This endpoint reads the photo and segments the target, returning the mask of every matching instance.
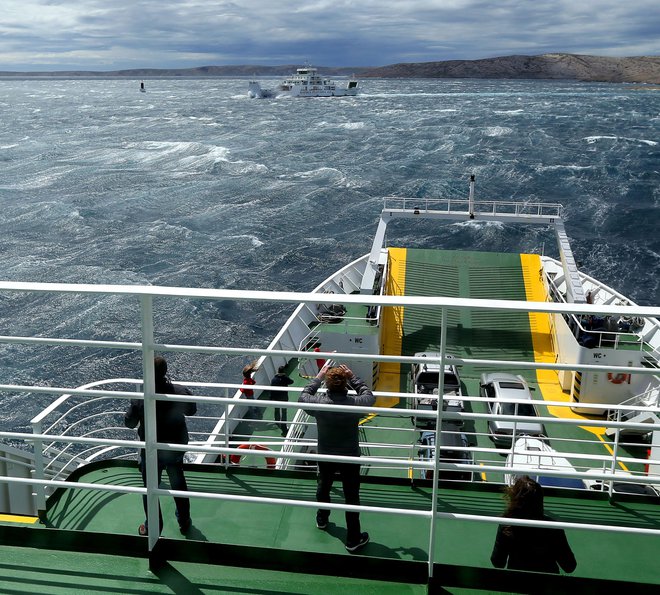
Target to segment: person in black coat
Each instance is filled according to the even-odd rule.
[[[567,573],[573,572],[578,564],[568,543],[564,530],[545,527],[535,527],[499,525],[494,546],[491,556],[491,561],[494,567],[559,574],[559,566]],[[509,504],[503,516],[511,518],[535,520],[553,520],[544,515],[542,486],[528,476],[521,476],[507,489],[506,494]]]
[[[156,427],[157,441],[163,443],[188,444],[189,438],[185,416],[195,415],[197,407],[195,402],[160,401],[159,399],[156,403]],[[172,490],[187,491],[187,485],[183,470],[184,453],[180,451],[158,450],[158,483],[160,483],[163,470],[167,472]],[[161,394],[173,394],[192,395],[191,391],[185,387],[173,384],[167,377],[167,361],[158,355],[154,358],[155,378],[155,392]],[[124,423],[128,428],[137,428],[138,438],[144,442],[145,437],[144,400],[134,398],[125,414]],[[191,528],[190,503],[188,498],[175,497],[176,514],[181,533],[185,533]],[[141,449],[138,463],[145,487],[146,485],[146,469],[145,452]],[[148,533],[147,520],[138,529],[139,534],[144,535]],[[162,514],[159,505],[159,524],[161,532],[163,525]],[[145,495],[143,501],[145,516],[147,511],[147,500]]]
[[[272,377],[270,385],[276,387],[282,387],[282,388],[271,390],[271,400],[288,401],[288,392],[286,388],[295,382],[287,375],[285,366],[280,366],[277,373]],[[281,431],[283,437],[287,435],[287,408],[275,407],[274,410],[274,418]]]
[[[375,398],[372,392],[362,380],[356,376],[347,366],[329,367],[329,361],[321,369],[315,378],[303,389],[299,401],[305,403],[364,406],[368,407],[374,404]],[[360,457],[359,430],[359,422],[363,415],[362,413],[323,411],[309,411],[316,419],[318,434],[318,454],[351,456]],[[317,502],[330,502],[330,493],[336,473],[340,476],[346,504],[360,505],[360,465],[353,463],[318,461]],[[347,530],[346,549],[352,553],[369,542],[369,534],[361,531],[358,512],[345,511]],[[316,517],[316,524],[319,529],[326,529],[330,513],[329,509],[318,509]],[[324,380],[327,390],[327,394],[316,394]],[[356,396],[348,395],[348,386],[357,392]]]

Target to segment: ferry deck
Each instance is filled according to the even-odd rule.
[[[613,441],[605,432],[605,420],[573,413],[553,371],[532,364],[550,362],[547,314],[501,310],[469,309],[444,301],[448,322],[444,345],[435,316],[442,310],[419,306],[395,307],[385,318],[388,360],[383,362],[376,389],[381,411],[367,411],[362,428],[364,474],[361,506],[363,529],[370,533],[370,542],[356,555],[344,549],[345,528],[340,486],[336,485],[331,523],[327,532],[315,529],[315,456],[311,450],[289,469],[266,469],[263,458],[276,455],[283,444],[264,385],[257,416],[244,416],[228,441],[214,448],[197,439],[197,449],[215,457],[212,462],[185,465],[192,504],[193,529],[185,537],[179,534],[168,484],[149,488],[150,499],[160,495],[165,525],[161,538],[137,536],[137,527],[144,519],[140,495],[145,492],[134,459],[97,460],[75,470],[64,481],[51,480],[54,490],[36,515],[7,515],[0,517],[3,592],[46,592],[331,593],[352,589],[361,593],[486,592],[607,592],[612,589],[634,589],[636,593],[658,592],[660,576],[655,569],[660,546],[660,498],[546,487],[546,512],[565,529],[579,566],[571,576],[550,576],[492,568],[490,554],[504,502],[502,495],[505,453],[494,449],[486,427],[488,412],[478,390],[481,372],[494,368],[483,361],[507,362],[535,388],[535,402],[548,430],[548,440],[577,455],[576,467],[597,467],[616,450],[615,462],[620,468],[642,474],[648,445],[638,440]],[[415,352],[444,350],[458,358],[466,410],[459,414],[474,454],[474,482],[422,480],[421,469],[408,400],[410,358]],[[453,298],[544,301],[538,281],[538,257],[393,249],[388,293]],[[305,353],[285,354],[295,384],[290,388],[289,419],[293,420],[297,392],[309,379]],[[125,348],[139,349],[148,362],[154,353],[184,348],[151,339]],[[59,437],[67,440],[135,449],[133,439]],[[131,393],[95,389],[70,392],[117,399],[122,407]],[[359,296],[347,296],[348,314],[360,319],[371,303],[359,304]],[[272,453],[237,451],[235,445],[253,442],[268,446]],[[214,387],[198,385],[195,398],[228,403],[227,398],[203,396]],[[227,299],[228,292],[208,290],[204,299]],[[11,485],[47,485],[48,479],[35,482],[4,479]],[[290,300],[320,301],[319,296],[292,294]],[[243,454],[239,466],[228,463],[228,454]],[[324,328],[325,333],[342,332],[342,324]],[[267,354],[264,350],[245,348],[245,352]],[[143,297],[158,289],[141,289]],[[10,438],[32,439],[15,433]],[[122,288],[129,295],[136,288]]]

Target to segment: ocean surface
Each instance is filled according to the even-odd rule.
[[[659,305],[660,294],[660,92],[630,85],[559,82],[459,80],[365,80],[362,94],[353,98],[248,100],[246,79],[148,79],[145,93],[138,93],[139,80],[0,79],[0,276],[1,280],[166,285],[189,287],[309,291],[337,268],[368,252],[384,196],[467,198],[469,175],[476,174],[476,200],[522,200],[562,204],[574,252],[582,269],[643,305]],[[55,297],[2,293],[0,297],[0,334],[102,339],[138,340],[137,302],[115,298]],[[265,347],[293,308],[220,302],[156,301],[156,339],[166,342]],[[0,383],[75,386],[103,378],[141,375],[139,358],[122,352],[0,344]],[[462,222],[440,228],[424,225],[395,225],[389,234],[390,244],[493,250],[543,251],[556,256],[552,231]],[[169,368],[175,379],[237,382],[248,358],[172,355]],[[21,430],[50,396],[2,393],[0,397],[0,428]]]

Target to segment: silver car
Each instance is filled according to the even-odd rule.
[[[426,411],[432,411],[437,410],[440,367],[440,352],[416,352],[414,356],[420,358],[428,358],[427,362],[412,364],[410,376],[413,395],[410,404],[411,408]],[[454,358],[451,354],[446,354],[445,359],[443,384],[444,384],[444,397],[442,401],[443,411],[464,412],[464,407],[462,397],[461,383],[457,367],[453,362]],[[436,419],[414,416],[413,421],[415,426],[419,429],[435,429]],[[462,426],[462,421],[453,421]]]
[[[494,415],[516,415],[528,417],[534,417],[538,415],[532,399],[530,387],[522,376],[499,372],[482,374],[480,385],[480,396],[488,398],[487,405],[490,413]],[[524,435],[537,436],[545,436],[545,430],[542,423],[533,421],[522,421],[494,420],[490,419],[487,424],[491,438],[496,446],[511,447],[514,428],[516,437]],[[510,400],[529,401],[516,403],[506,402]]]

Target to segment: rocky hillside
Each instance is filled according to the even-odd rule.
[[[555,79],[589,81],[645,83],[660,84],[660,57],[652,56],[617,58],[570,54],[546,54],[537,56],[526,56],[518,55],[476,60],[459,60],[418,63],[403,63],[360,71],[360,77],[397,78],[495,78],[518,79]]]
[[[327,76],[349,76],[353,74],[361,78],[477,78],[504,79],[546,79],[660,84],[660,56],[651,56],[616,58],[570,54],[546,54],[537,56],[516,55],[476,60],[461,60],[415,63],[403,63],[380,67],[330,67],[317,65],[321,73]],[[282,77],[295,71],[297,65],[262,66],[258,65],[233,65],[229,66],[207,66],[185,69],[138,69],[115,71],[17,72],[0,72],[0,76],[44,76],[85,77],[96,76],[111,77],[118,76],[135,78],[158,77],[246,77],[257,76]]]

